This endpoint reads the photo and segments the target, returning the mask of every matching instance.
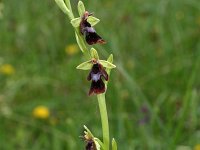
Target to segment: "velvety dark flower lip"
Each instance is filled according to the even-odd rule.
[[[87,11],[86,11],[83,16],[80,23],[80,31],[82,35],[84,35],[86,42],[90,45],[97,44],[95,43],[104,44],[107,42],[101,38],[96,32],[95,30],[88,21],[87,22],[88,17],[92,15],[92,13],[90,13]]]
[[[85,149],[88,150],[97,150],[96,147],[95,143],[91,138],[90,140],[86,140],[87,143]]]
[[[106,89],[105,90],[105,85],[102,79],[103,77],[107,82],[108,80],[108,75],[107,73],[101,64],[97,62],[98,63],[94,63],[90,72],[87,78],[89,82],[90,80],[92,81],[89,92],[89,95],[94,94],[92,93],[99,94],[104,93]]]
[[[91,137],[86,136],[88,135],[83,135],[85,136],[80,136],[80,138],[82,138],[86,143],[85,150],[97,150],[97,148],[95,147],[97,147],[93,138]]]

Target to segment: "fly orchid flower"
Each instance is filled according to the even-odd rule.
[[[82,15],[82,19],[80,23],[80,32],[85,38],[86,42],[90,45],[98,43],[100,44],[104,44],[107,42],[101,38],[96,32],[95,30],[87,20],[89,16],[92,16],[92,13],[90,13],[87,11],[85,11],[83,17]]]
[[[75,28],[79,28],[80,35],[84,36],[87,43],[90,45],[98,43],[100,44],[104,44],[106,43],[96,32],[93,26],[97,24],[100,20],[99,19],[92,16],[93,14],[85,10],[84,4],[80,1],[78,4],[78,10],[80,17],[72,19],[71,22],[71,23]]]
[[[92,61],[93,65],[89,74],[87,78],[90,82],[90,80],[92,81],[91,86],[89,91],[89,95],[93,94],[91,93],[99,94],[104,93],[106,89],[105,90],[105,85],[102,79],[103,77],[107,82],[108,80],[108,75],[104,68],[103,67],[97,60],[94,60]]]
[[[93,48],[90,49],[91,53],[92,59],[83,63],[78,66],[77,65],[77,69],[88,70],[90,70],[89,74],[87,78],[87,80],[92,81],[89,92],[89,96],[90,95],[94,93],[95,94],[100,94],[105,92],[106,90],[105,81],[108,81],[109,77],[107,72],[109,72],[108,69],[111,69],[116,67],[115,65],[108,61],[103,60],[99,60],[99,57],[97,51]],[[105,69],[106,67],[106,71]]]
[[[85,150],[100,150],[100,146],[101,148],[103,144],[98,138],[94,137],[90,130],[84,125],[85,130],[84,133],[83,139],[84,139],[86,143]]]

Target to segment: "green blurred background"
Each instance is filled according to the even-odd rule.
[[[83,0],[87,9],[102,21],[95,27],[99,34],[107,41],[107,45],[96,45],[95,48],[99,50],[99,54],[102,59],[106,59],[110,53],[114,53],[114,63],[118,66],[111,73],[107,94],[107,104],[109,116],[111,137],[115,137],[120,150],[171,150],[176,149],[193,150],[200,150],[200,22],[200,0],[100,0]],[[95,96],[87,97],[90,84],[86,79],[88,72],[74,69],[83,61],[82,53],[77,48],[73,29],[67,17],[58,7],[53,0],[0,0],[0,150],[71,150],[84,149],[85,144],[79,136],[83,134],[83,124],[87,125],[97,137],[101,137],[101,125],[97,101]],[[71,0],[73,11],[77,16],[77,0]]]

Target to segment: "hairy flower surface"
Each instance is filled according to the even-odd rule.
[[[93,93],[97,94],[104,93],[105,91],[105,85],[102,79],[102,76],[107,82],[108,80],[108,75],[106,71],[105,71],[103,67],[100,63],[96,63],[94,64],[93,64],[92,68],[87,78],[90,82],[90,80],[92,81],[91,86],[89,91],[89,95],[91,95]]]
[[[95,30],[87,20],[89,16],[93,15],[92,14],[86,11],[85,12],[80,23],[80,31],[82,35],[84,35],[86,42],[90,45],[97,44],[95,43],[104,44],[106,43],[105,40],[104,40],[97,34]]]

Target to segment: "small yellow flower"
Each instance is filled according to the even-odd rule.
[[[200,150],[200,144],[196,144],[198,145],[195,145],[194,150]]]
[[[2,64],[4,65],[0,66],[0,73],[7,75],[11,75],[15,73],[15,70],[13,66],[9,64]]]
[[[78,53],[79,49],[77,45],[78,44],[70,44],[72,45],[68,45],[65,47],[65,51],[68,55],[72,56],[70,55],[74,55]]]
[[[45,106],[38,106],[34,108],[32,113],[35,118],[41,119],[45,119],[49,118],[50,114],[49,109]]]

